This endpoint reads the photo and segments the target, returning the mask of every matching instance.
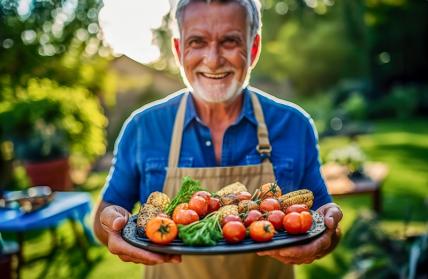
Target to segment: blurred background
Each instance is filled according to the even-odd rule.
[[[335,201],[343,208],[345,217],[342,222],[343,238],[338,248],[330,255],[310,265],[297,266],[297,278],[427,278],[428,178],[428,0],[262,0],[263,29],[261,58],[252,74],[252,85],[281,98],[297,103],[313,116],[320,136],[320,149],[324,172]],[[0,0],[0,192],[25,189],[33,185],[48,185],[59,191],[83,191],[89,193],[94,204],[105,181],[111,161],[114,143],[124,121],[132,111],[149,102],[163,97],[183,87],[170,47],[172,17],[169,11],[175,0],[159,0],[149,4],[144,1],[84,0]],[[36,230],[25,233],[24,259],[28,259],[21,269],[21,278],[141,278],[142,266],[122,262],[102,247],[87,242],[88,261],[83,261],[69,222],[54,229],[60,247],[50,254],[51,234],[45,230]],[[56,169],[47,169],[47,174],[42,174],[40,163],[48,166],[53,161]],[[3,239],[14,240],[15,234],[2,232]],[[357,187],[361,181],[370,183],[363,190]],[[64,174],[46,180],[52,172]]]

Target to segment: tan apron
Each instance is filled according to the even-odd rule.
[[[253,253],[212,256],[182,256],[182,264],[165,264],[145,267],[145,279],[192,278],[204,279],[209,278],[235,279],[240,278],[269,279],[267,278],[294,278],[292,266],[285,265],[267,256],[261,257]],[[162,191],[172,198],[179,190],[182,178],[188,176],[200,181],[203,188],[213,192],[228,184],[238,181],[242,182],[252,194],[261,184],[275,181],[272,163],[266,158],[261,164],[244,166],[224,167],[189,168],[177,168],[181,148],[182,136],[188,93],[182,97],[176,117],[172,136],[167,173]],[[270,156],[271,148],[261,106],[255,94],[251,92],[251,97],[255,115],[258,122],[258,144],[257,149],[260,154]]]

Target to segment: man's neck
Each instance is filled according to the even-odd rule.
[[[241,111],[243,102],[243,94],[239,94],[239,95],[229,102],[225,103],[209,103],[205,102],[197,97],[194,98],[196,110],[199,117],[209,128],[213,128],[221,126],[230,126],[235,122]]]
[[[196,97],[194,98],[196,110],[199,117],[203,122],[210,130],[214,147],[216,161],[220,166],[221,162],[222,144],[225,131],[230,126],[235,122],[239,115],[242,109],[243,105],[243,94],[239,94],[235,99],[227,103],[207,103],[201,100]]]

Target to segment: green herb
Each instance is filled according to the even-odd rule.
[[[222,230],[219,222],[220,216],[217,212],[212,212],[203,219],[199,221],[186,225],[178,225],[179,234],[179,238],[183,241],[184,244],[192,246],[212,246],[216,244],[222,237]]]
[[[176,196],[174,197],[166,208],[165,211],[166,214],[171,215],[173,212],[176,206],[182,203],[188,202],[194,193],[203,189],[200,186],[200,182],[196,180],[191,179],[191,177],[187,176],[185,176],[182,180],[181,188],[180,189]]]

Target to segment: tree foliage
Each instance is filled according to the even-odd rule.
[[[103,3],[99,0],[70,0],[56,1],[44,0],[30,1],[0,0],[0,84],[13,86],[24,85],[33,77],[40,77],[49,78],[61,84],[71,86],[78,85],[86,87],[97,93],[102,87],[102,74],[107,65],[106,58],[109,54],[109,50],[102,43],[98,25],[98,13]]]

